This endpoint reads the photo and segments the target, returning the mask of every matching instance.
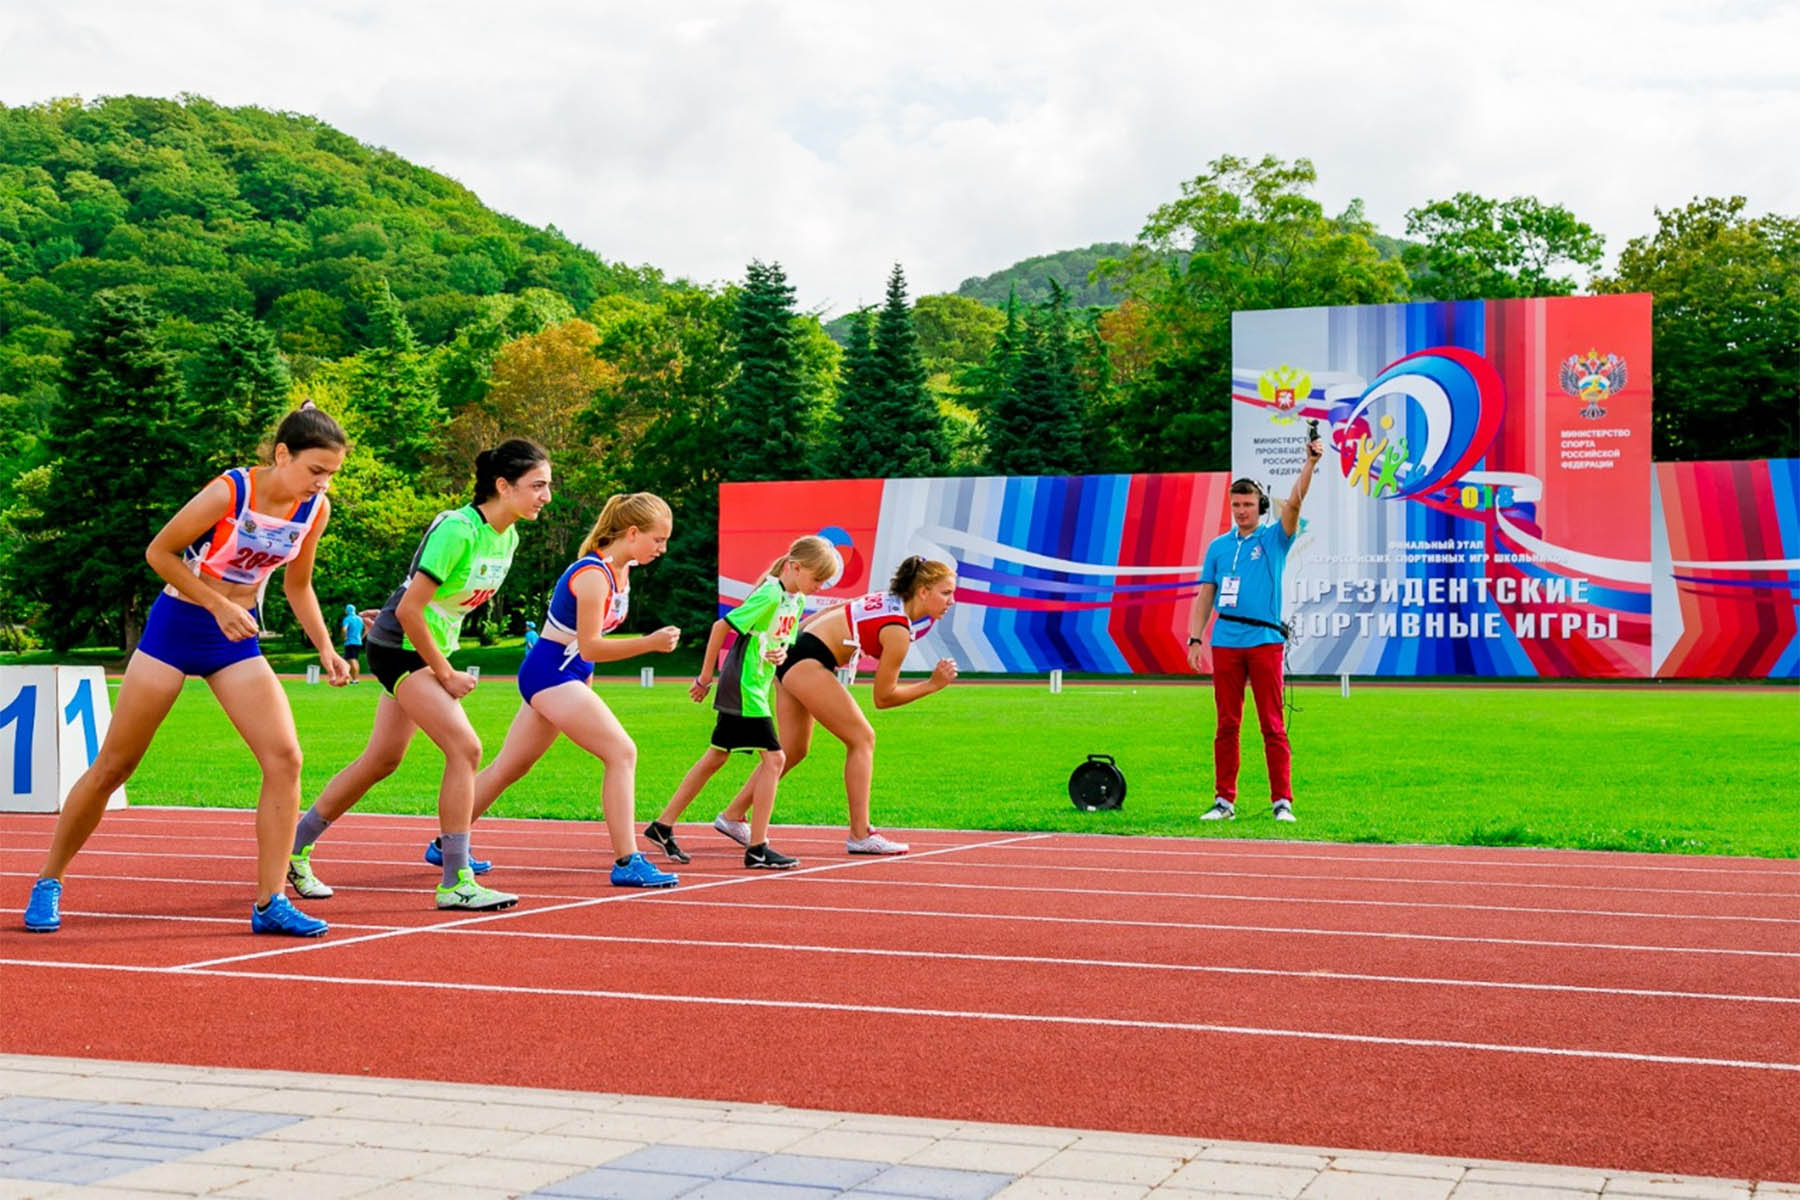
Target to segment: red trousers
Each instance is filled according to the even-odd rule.
[[[1291,798],[1291,750],[1281,711],[1283,692],[1282,643],[1272,643],[1249,648],[1212,647],[1217,718],[1214,746],[1216,797],[1235,803],[1240,762],[1240,738],[1246,680],[1252,690],[1264,743],[1272,802]]]

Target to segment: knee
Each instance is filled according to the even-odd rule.
[[[876,736],[873,728],[866,726],[851,735],[846,741],[847,752],[872,756],[875,746]]]
[[[788,764],[788,758],[782,750],[766,751],[763,757],[763,765],[768,769],[778,774],[784,771]]]
[[[367,772],[376,780],[384,779],[393,774],[400,766],[404,758],[405,749],[392,751],[386,750],[371,751],[365,754],[364,761]]]
[[[610,769],[635,770],[638,758],[638,748],[632,739],[625,736],[618,745],[608,752],[604,760]]]
[[[444,748],[447,762],[457,767],[466,769],[473,774],[479,770],[482,754],[482,747],[479,738],[472,735],[457,740]]]
[[[290,742],[265,750],[260,757],[260,765],[266,779],[298,782],[303,764],[303,754],[297,741]]]
[[[109,795],[129,779],[138,764],[138,759],[110,753],[103,747],[86,772],[86,777],[94,787],[104,795]]]

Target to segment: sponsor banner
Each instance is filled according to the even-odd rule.
[[[1233,315],[1233,472],[1263,482],[1278,506],[1297,478],[1310,421],[1316,423],[1327,450],[1303,510],[1300,536],[1287,562],[1284,614],[1299,634],[1289,668],[1300,674],[1644,677],[1651,668],[1650,472],[1651,428],[1650,296],[1627,295],[1241,312]]]
[[[720,491],[720,612],[735,606],[798,535],[819,533],[835,544],[846,565],[841,579],[812,599],[812,609],[885,588],[894,568],[911,553],[949,562],[958,570],[957,603],[912,649],[906,669],[927,670],[941,656],[955,657],[964,671],[1040,673],[1053,669],[1113,674],[1187,672],[1185,637],[1206,542],[1226,529],[1228,477],[1217,472],[1137,475],[822,481],[724,484]]]
[[[1654,672],[1667,677],[1789,678],[1800,676],[1800,459],[1659,464],[1654,469],[1653,510]]]

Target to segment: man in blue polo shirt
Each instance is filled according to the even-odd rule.
[[[1212,638],[1214,691],[1217,713],[1215,740],[1215,801],[1202,820],[1234,820],[1240,755],[1240,734],[1246,681],[1253,692],[1265,749],[1275,820],[1292,822],[1291,752],[1282,716],[1284,627],[1281,617],[1283,571],[1298,528],[1300,510],[1323,447],[1315,432],[1308,440],[1305,462],[1277,522],[1262,522],[1271,505],[1266,494],[1250,479],[1238,479],[1229,488],[1233,529],[1213,540],[1206,550],[1198,595],[1191,617],[1188,656],[1190,665],[1198,672],[1208,620],[1217,612]]]

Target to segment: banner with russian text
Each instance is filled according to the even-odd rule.
[[[814,598],[814,607],[884,588],[899,561],[915,553],[953,563],[958,571],[956,605],[912,650],[906,669],[927,671],[940,656],[955,657],[963,670],[986,672],[1186,673],[1185,638],[1206,543],[1225,529],[1227,476],[1219,473],[1060,477],[901,479],[721,484],[719,600],[721,614],[740,601],[797,535],[819,533],[837,546],[846,566],[837,583]]]
[[[1793,678],[1800,676],[1800,459],[1659,464],[1654,467],[1653,513],[1654,671],[1658,677]]]
[[[1233,315],[1233,472],[1263,481],[1280,502],[1298,476],[1308,421],[1317,421],[1327,452],[1302,510],[1301,534],[1288,559],[1284,613],[1299,632],[1289,669],[1301,674],[1638,677],[1650,673],[1651,304],[1648,294],[1241,312]]]

